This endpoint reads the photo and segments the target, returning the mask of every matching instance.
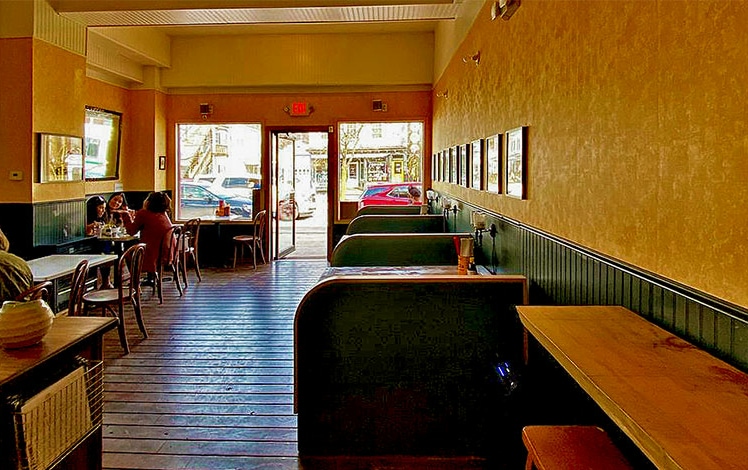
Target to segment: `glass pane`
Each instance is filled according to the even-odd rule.
[[[424,137],[424,126],[422,122],[381,122],[377,123],[341,123],[339,131],[339,197],[341,201],[359,201],[359,206],[370,204],[386,204],[399,205],[416,203],[414,199],[408,197],[408,191],[415,187],[420,195],[422,178]]]
[[[204,218],[216,215],[221,202],[227,206],[232,219],[251,219],[253,214],[252,207],[253,190],[260,189],[262,184],[261,171],[261,124],[256,124],[178,124],[179,146],[178,154],[180,190],[175,205],[178,209],[177,217],[182,220],[199,217]]]
[[[92,107],[86,107],[85,114],[85,178],[89,180],[100,179],[118,179],[121,114]]]

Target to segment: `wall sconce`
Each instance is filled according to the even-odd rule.
[[[430,204],[435,201],[438,201],[438,193],[436,193],[433,189],[429,189],[426,191],[427,199],[428,203]]]
[[[491,10],[491,19],[494,20],[498,17],[500,17],[504,20],[509,20],[519,7],[522,0],[498,0],[493,3]]]
[[[213,112],[213,106],[207,103],[201,103],[199,106],[201,116],[203,120],[207,120],[207,119]]]
[[[487,217],[485,213],[476,211],[471,213],[471,225],[475,232],[474,237],[475,241],[475,245],[479,247],[482,246],[482,233],[488,230],[492,237],[495,237],[496,232],[496,228],[495,224],[491,224],[491,228],[486,230],[486,221]]]
[[[481,55],[480,51],[477,51],[477,52],[471,55],[462,57],[462,61],[465,63],[469,63],[471,62],[474,63],[477,67],[480,63],[480,59]]]
[[[436,95],[437,98],[442,98],[447,99],[449,94],[448,90],[445,89],[443,92],[437,92]]]

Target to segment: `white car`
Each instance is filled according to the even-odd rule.
[[[252,190],[261,188],[261,175],[232,175],[201,175],[194,178],[195,182],[204,186],[218,193],[226,194],[230,194],[243,197],[252,198]]]

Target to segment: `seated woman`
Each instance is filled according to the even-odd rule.
[[[116,192],[110,196],[106,207],[109,217],[109,219],[113,224],[118,226],[124,224],[123,214],[129,214],[131,215],[135,212],[129,208],[125,196],[123,192]]]
[[[99,235],[102,226],[108,221],[107,208],[107,202],[102,196],[96,195],[88,199],[86,204],[87,208],[86,235]]]
[[[0,303],[15,300],[16,297],[30,288],[33,284],[33,275],[30,267],[26,261],[16,255],[9,253],[10,242],[0,229]]]
[[[166,211],[170,210],[171,200],[167,194],[162,192],[152,192],[146,198],[142,208],[133,215],[129,210],[122,213],[125,226],[128,234],[134,235],[140,231],[140,241],[146,245],[143,261],[142,270],[147,273],[149,282],[152,284],[157,267],[157,260],[165,232],[173,225]]]
[[[87,216],[86,235],[91,236],[100,236],[102,227],[108,222],[109,218],[107,212],[107,202],[100,194],[87,199]],[[111,267],[107,265],[98,268],[100,280],[100,288],[112,288],[113,285],[110,279]],[[110,253],[112,248],[110,242],[98,241],[99,246],[98,249],[105,253]]]

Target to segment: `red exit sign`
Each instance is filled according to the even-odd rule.
[[[307,102],[293,102],[290,106],[288,112],[290,116],[308,116],[312,111],[312,109]]]

